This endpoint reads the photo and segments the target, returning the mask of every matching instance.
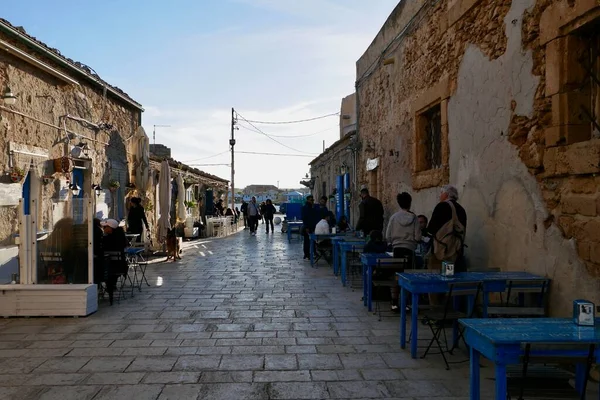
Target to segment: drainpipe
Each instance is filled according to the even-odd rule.
[[[360,104],[359,87],[360,89],[359,81],[356,81],[355,85],[356,101],[356,142],[358,143],[360,139]],[[354,180],[354,184],[355,190],[357,187],[357,163],[358,151],[353,149],[353,166],[354,170],[353,172]]]

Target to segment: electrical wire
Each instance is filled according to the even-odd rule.
[[[220,163],[206,164],[197,164],[191,163],[193,164],[189,164],[189,166],[230,166],[231,164]]]
[[[336,113],[331,113],[329,114],[311,118],[301,120],[283,121],[265,121],[247,120],[245,121],[260,124],[290,124],[307,122],[321,119],[333,116],[336,116],[340,114],[339,112],[334,112]]]
[[[236,111],[236,115],[240,118],[245,121],[249,124],[257,131],[259,132],[256,132],[265,136],[276,143],[293,151],[300,153],[317,155],[317,154],[301,151],[289,146],[284,144],[265,133],[251,122],[249,121]]]
[[[246,151],[236,151],[236,154],[242,154],[261,155],[276,156],[297,157],[307,157],[314,158],[314,156],[312,155],[293,154],[275,153],[256,152]]]
[[[334,126],[320,131],[309,134],[303,135],[274,135],[270,134],[271,137],[282,138],[299,138],[315,136],[316,135],[330,130],[339,128],[338,126]],[[237,125],[245,129],[258,133],[260,133],[259,131],[255,130],[252,128],[239,124]]]
[[[199,161],[203,160],[208,159],[222,155],[230,152],[230,150],[226,150],[226,151],[208,156],[206,157],[191,160],[183,161],[185,163]]]

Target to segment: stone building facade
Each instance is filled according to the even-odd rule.
[[[0,20],[0,86],[4,100],[0,105],[0,164],[4,170],[0,180],[0,238],[1,252],[15,253],[14,238],[18,232],[17,203],[23,197],[25,209],[35,204],[38,216],[38,229],[51,231],[55,223],[64,218],[77,218],[84,197],[92,197],[105,217],[123,215],[126,186],[130,181],[129,163],[133,161],[129,153],[129,141],[137,135],[141,124],[142,106],[122,91],[102,80],[91,68],[67,58],[26,33],[24,29],[15,27],[5,20]],[[108,189],[109,183],[118,181],[121,187],[113,191],[106,190],[96,195],[93,184]],[[75,196],[69,188],[76,184],[80,192]],[[8,258],[0,255],[2,264]]]
[[[466,253],[470,267],[499,267],[505,270],[525,270],[552,278],[551,311],[553,315],[569,315],[572,299],[583,297],[600,304],[600,171],[600,103],[599,94],[600,4],[595,0],[403,0],[397,6],[357,64],[358,135],[361,144],[358,161],[358,181],[384,202],[387,218],[398,209],[395,199],[397,192],[407,191],[413,194],[413,211],[430,216],[438,200],[441,185],[451,183],[459,189],[461,203],[468,212],[467,245]]]
[[[349,218],[351,224],[356,221],[355,207],[351,207],[353,189],[356,185],[356,156],[357,152],[356,131],[356,93],[342,98],[340,110],[340,139],[327,148],[324,152],[309,163],[311,176],[306,181],[317,202],[321,196],[327,196],[329,200],[328,207],[334,212],[338,207],[338,203],[343,204],[336,213],[338,217],[344,215]]]

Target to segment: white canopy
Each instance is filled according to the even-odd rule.
[[[180,173],[177,178],[178,196],[177,201],[177,219],[182,222],[186,220],[187,216],[185,205],[185,194],[186,190],[184,186],[184,182],[182,174]]]

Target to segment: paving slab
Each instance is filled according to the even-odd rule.
[[[85,318],[0,319],[0,399],[94,399],[273,399],[386,398],[456,400],[468,398],[468,363],[458,364],[446,372],[440,356],[412,360],[408,351],[399,348],[398,316],[384,317],[382,321],[363,307],[361,291],[343,287],[326,264],[313,268],[302,260],[302,243],[287,244],[287,237],[279,232],[268,236],[260,231],[255,238],[243,231],[226,238],[212,238],[186,243],[182,261],[150,264],[146,273],[151,286],[112,306],[101,300],[98,312]],[[482,398],[488,398],[493,388],[493,367],[482,368]],[[466,359],[466,353],[456,355]]]

